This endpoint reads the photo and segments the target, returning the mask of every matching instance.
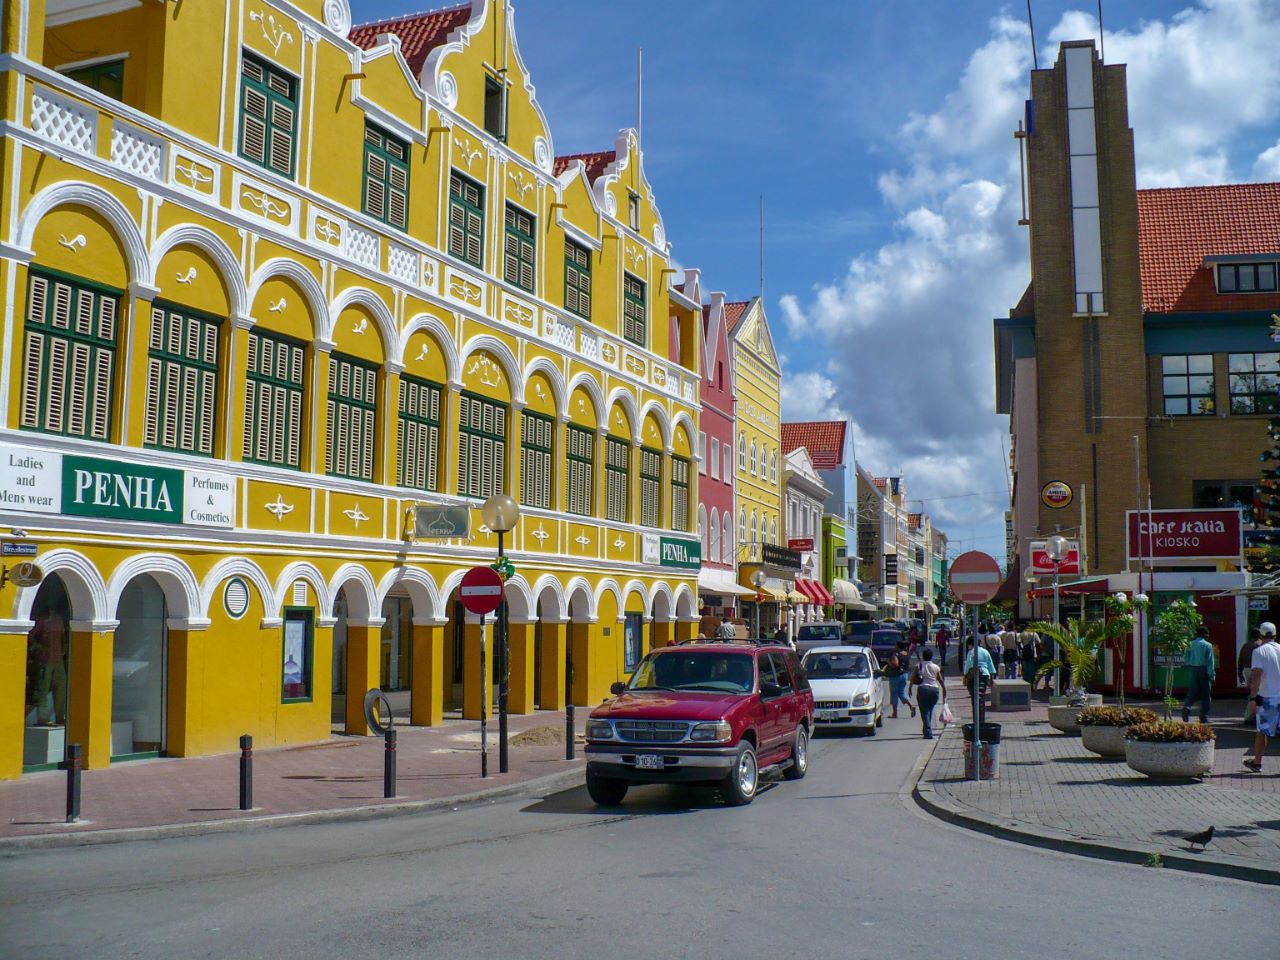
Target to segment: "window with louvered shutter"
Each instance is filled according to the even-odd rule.
[[[521,415],[522,448],[521,453],[521,502],[527,505],[547,509],[551,508],[554,423],[553,418],[526,412]]]
[[[504,260],[504,280],[533,293],[535,283],[535,222],[533,216],[508,203],[505,214]]]
[[[449,183],[449,214],[448,253],[479,267],[483,267],[483,187],[455,172],[451,172]]]
[[[640,523],[645,526],[659,526],[661,522],[662,506],[661,483],[661,466],[662,454],[658,451],[650,448],[642,447],[640,453]]]
[[[641,346],[645,345],[646,335],[645,284],[629,274],[624,274],[623,293],[623,334],[624,338]]]
[[[145,446],[207,456],[213,456],[217,402],[218,345],[220,320],[156,301],[151,310],[143,441]]]
[[[486,499],[494,494],[506,492],[505,470],[507,451],[507,408],[479,396],[463,393],[459,399],[459,460],[458,495]]]
[[[565,240],[565,308],[586,319],[591,319],[591,255],[588,249],[570,240]]]
[[[288,177],[293,177],[297,131],[297,81],[268,63],[246,52],[242,62],[242,90],[240,106],[240,155],[262,166]]]
[[[671,462],[671,529],[684,531],[689,529],[689,481],[690,461],[682,458],[672,457]],[[714,540],[718,542],[718,531],[713,533]],[[718,552],[713,550],[712,554]],[[718,527],[718,520],[715,525]]]
[[[630,444],[623,440],[607,436],[606,441],[605,475],[606,479],[606,519],[619,522],[627,522],[629,518],[629,488]]]
[[[398,461],[398,481],[400,485],[423,490],[436,491],[438,482],[443,394],[441,386],[406,375],[401,376],[399,398]]]
[[[117,322],[120,293],[81,281],[32,271],[29,276],[25,338],[22,361],[23,381],[19,420],[22,428],[104,441],[109,440],[112,423]]]
[[[407,144],[366,123],[364,153],[363,211],[367,214],[402,231],[407,229],[409,171]]]
[[[377,386],[377,367],[341,354],[333,353],[330,358],[328,384],[326,447],[326,472],[331,475],[366,481],[373,481]]]
[[[297,341],[255,330],[249,332],[243,449],[243,458],[248,461],[297,469],[301,467],[304,345]]]
[[[565,437],[567,477],[567,512],[578,515],[594,516],[594,488],[595,432],[568,424]]]

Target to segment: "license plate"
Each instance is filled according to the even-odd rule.
[[[637,769],[662,769],[664,766],[664,761],[662,755],[644,754],[640,754],[636,756],[636,765]]]
[[[841,718],[839,711],[826,709],[816,711],[816,716],[819,721],[834,721]]]

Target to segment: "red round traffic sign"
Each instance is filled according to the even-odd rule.
[[[978,551],[969,551],[957,557],[950,567],[949,576],[949,585],[951,593],[959,600],[968,604],[979,604],[987,602],[994,598],[1003,581],[999,565],[995,559],[989,555]]]
[[[481,566],[470,569],[462,578],[459,588],[460,599],[466,610],[474,614],[483,616],[496,610],[501,603],[503,594],[503,582],[498,573],[490,567]]]

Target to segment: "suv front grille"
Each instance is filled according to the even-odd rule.
[[[675,743],[686,739],[689,733],[690,723],[683,721],[618,720],[614,722],[615,734],[619,740],[634,743]]]
[[[815,709],[847,709],[849,705],[848,701],[836,700],[829,700],[827,701],[815,701]]]

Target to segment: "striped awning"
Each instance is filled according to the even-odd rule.
[[[834,599],[821,582],[799,577],[796,581],[796,589],[807,597],[810,603],[822,606],[834,604]]]

